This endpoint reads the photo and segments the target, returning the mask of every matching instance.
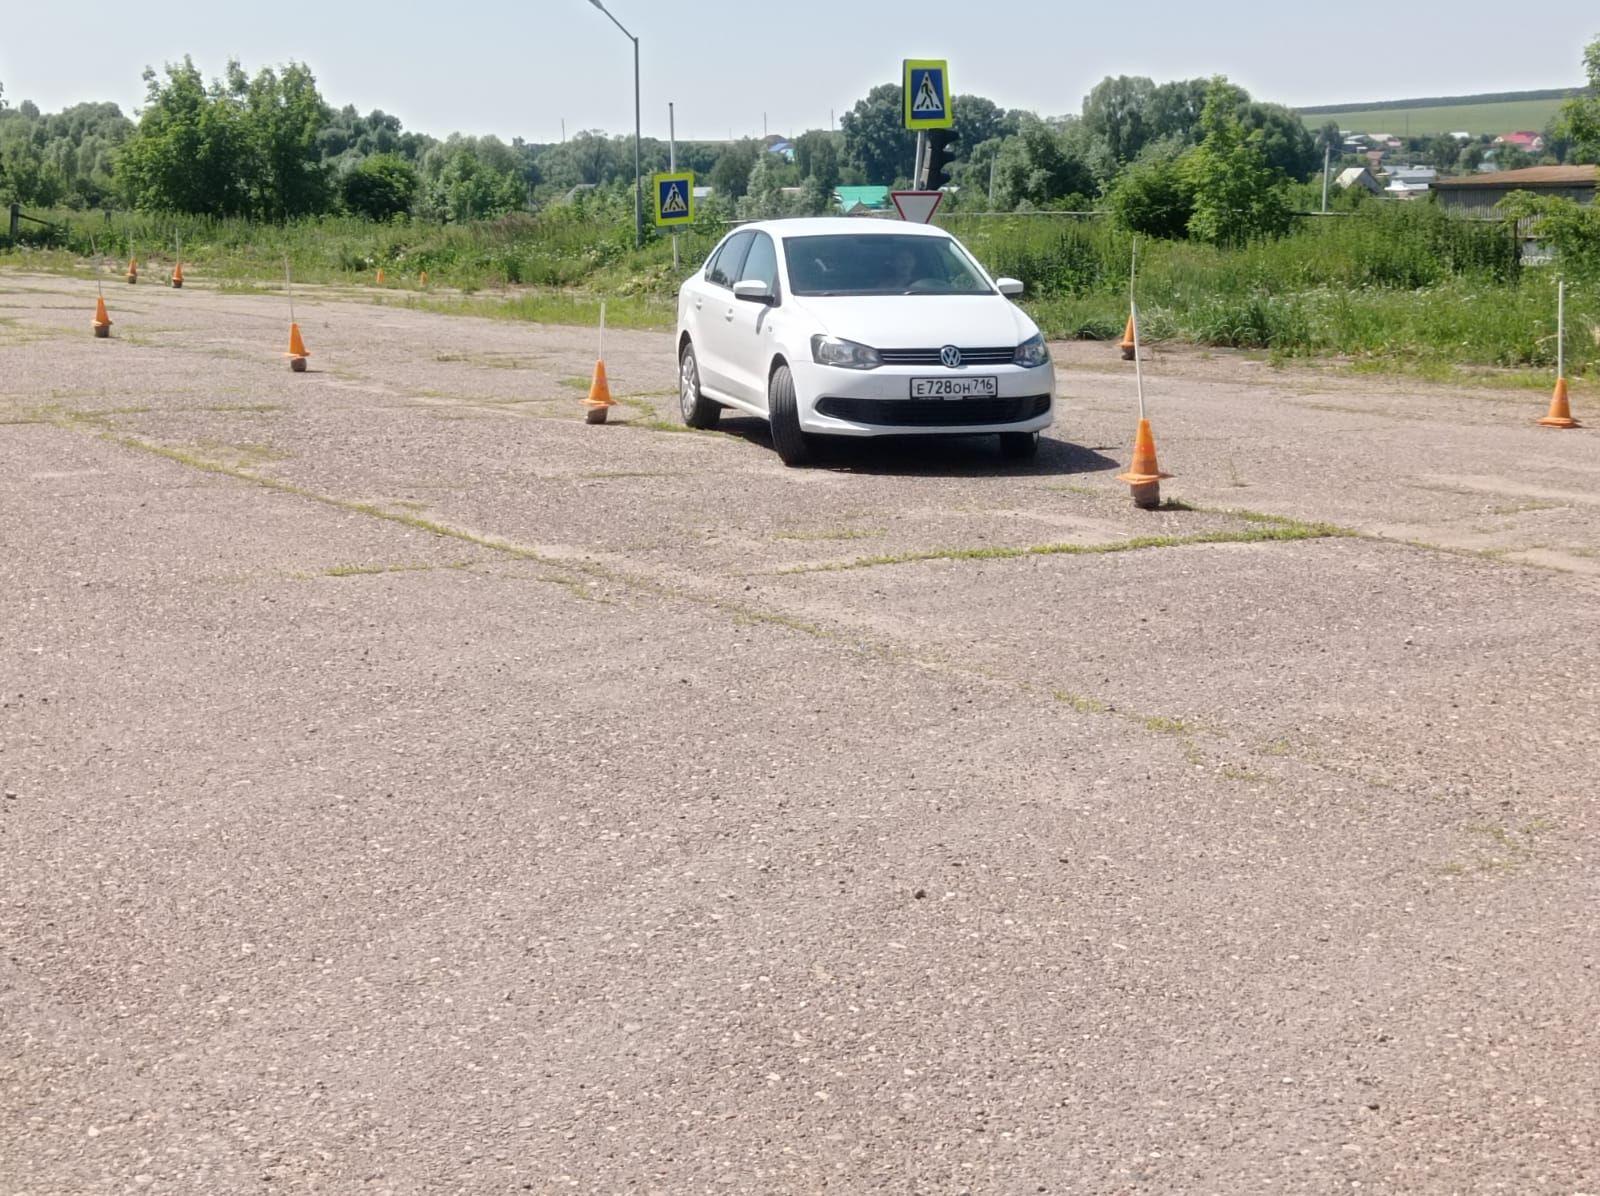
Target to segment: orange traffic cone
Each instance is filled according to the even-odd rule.
[[[1135,340],[1134,317],[1130,312],[1123,339],[1120,345],[1122,360],[1134,360],[1136,347]]]
[[[385,285],[385,272],[380,266],[376,272],[376,284],[380,286]]]
[[[1141,508],[1150,509],[1160,505],[1160,479],[1174,476],[1161,470],[1158,463],[1153,433],[1148,419],[1141,419],[1138,425],[1132,463],[1126,473],[1117,475],[1119,479],[1130,485],[1134,503]]]
[[[181,261],[175,264],[171,278],[171,286],[176,289],[181,289],[184,284],[183,270]]]
[[[295,372],[304,372],[307,367],[307,359],[309,354],[304,344],[298,324],[292,322],[290,329],[289,347],[286,355],[289,359],[290,369]]]
[[[129,284],[136,284],[138,280],[137,266],[136,259],[130,258],[127,271],[126,280]]]
[[[422,288],[426,288],[428,284],[428,275],[425,269],[419,273],[419,284]]]
[[[1559,377],[1556,382],[1551,404],[1547,415],[1538,421],[1539,425],[1557,428],[1575,428],[1581,426],[1577,420],[1572,417],[1569,405],[1567,383],[1565,377]]]
[[[92,325],[95,338],[105,338],[109,336],[112,322],[107,311],[103,296],[98,296],[97,300],[95,317]]]
[[[606,422],[608,408],[616,404],[610,393],[604,361],[601,359],[596,362],[591,386],[588,396],[584,401],[589,410],[586,415],[586,422],[593,424],[602,424]]]

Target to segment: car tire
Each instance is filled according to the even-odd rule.
[[[686,342],[680,355],[680,413],[684,423],[691,428],[706,430],[717,427],[722,409],[721,405],[705,397],[700,388],[697,359],[692,342]]]
[[[1031,460],[1036,456],[1040,439],[1039,432],[1012,432],[999,434],[1001,456],[1008,460]]]
[[[813,439],[801,430],[798,417],[797,399],[791,372],[787,365],[780,365],[773,373],[769,381],[768,407],[772,438],[778,455],[785,465],[792,467],[807,464],[813,457]]]

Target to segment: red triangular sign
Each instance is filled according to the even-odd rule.
[[[930,223],[943,197],[943,191],[892,191],[891,197],[903,221],[921,223]]]

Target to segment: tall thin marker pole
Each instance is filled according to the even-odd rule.
[[[676,173],[675,138],[675,107],[673,102],[669,102],[669,172]],[[675,273],[680,269],[679,246],[679,238],[676,225],[674,225],[672,234],[673,266]]]
[[[1134,357],[1138,398],[1139,417],[1141,421],[1146,419],[1144,393],[1142,383],[1142,356],[1140,350],[1140,336],[1135,293],[1135,285],[1137,269],[1137,238],[1132,242],[1132,252],[1130,272],[1130,319],[1133,327]]]
[[[1558,336],[1557,340],[1558,362],[1558,368],[1557,375],[1559,379],[1564,377],[1564,278],[1558,281]]]
[[[642,248],[643,223],[642,214],[641,116],[639,50],[639,38],[632,36],[634,55],[634,79],[636,124],[634,146],[635,182],[634,195],[635,205],[636,249]]]
[[[292,325],[295,321],[291,274],[289,256],[286,251],[284,258],[286,285],[291,321]]]
[[[93,262],[92,261],[97,287],[97,296],[103,297],[103,289],[101,285],[97,246],[93,234],[90,234],[92,256]]]
[[[606,301],[602,298],[600,308],[599,348],[598,359],[603,361],[604,351],[604,340],[606,321]]]
[[[1321,211],[1324,216],[1328,213],[1329,189],[1329,178],[1331,163],[1331,144],[1325,144],[1325,156],[1322,186],[1322,200]]]

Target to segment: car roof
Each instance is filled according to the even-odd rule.
[[[760,229],[780,238],[825,235],[839,235],[854,236],[917,235],[947,237],[951,235],[936,226],[896,220],[839,216],[835,217],[809,217],[758,221],[740,227],[746,229]]]

